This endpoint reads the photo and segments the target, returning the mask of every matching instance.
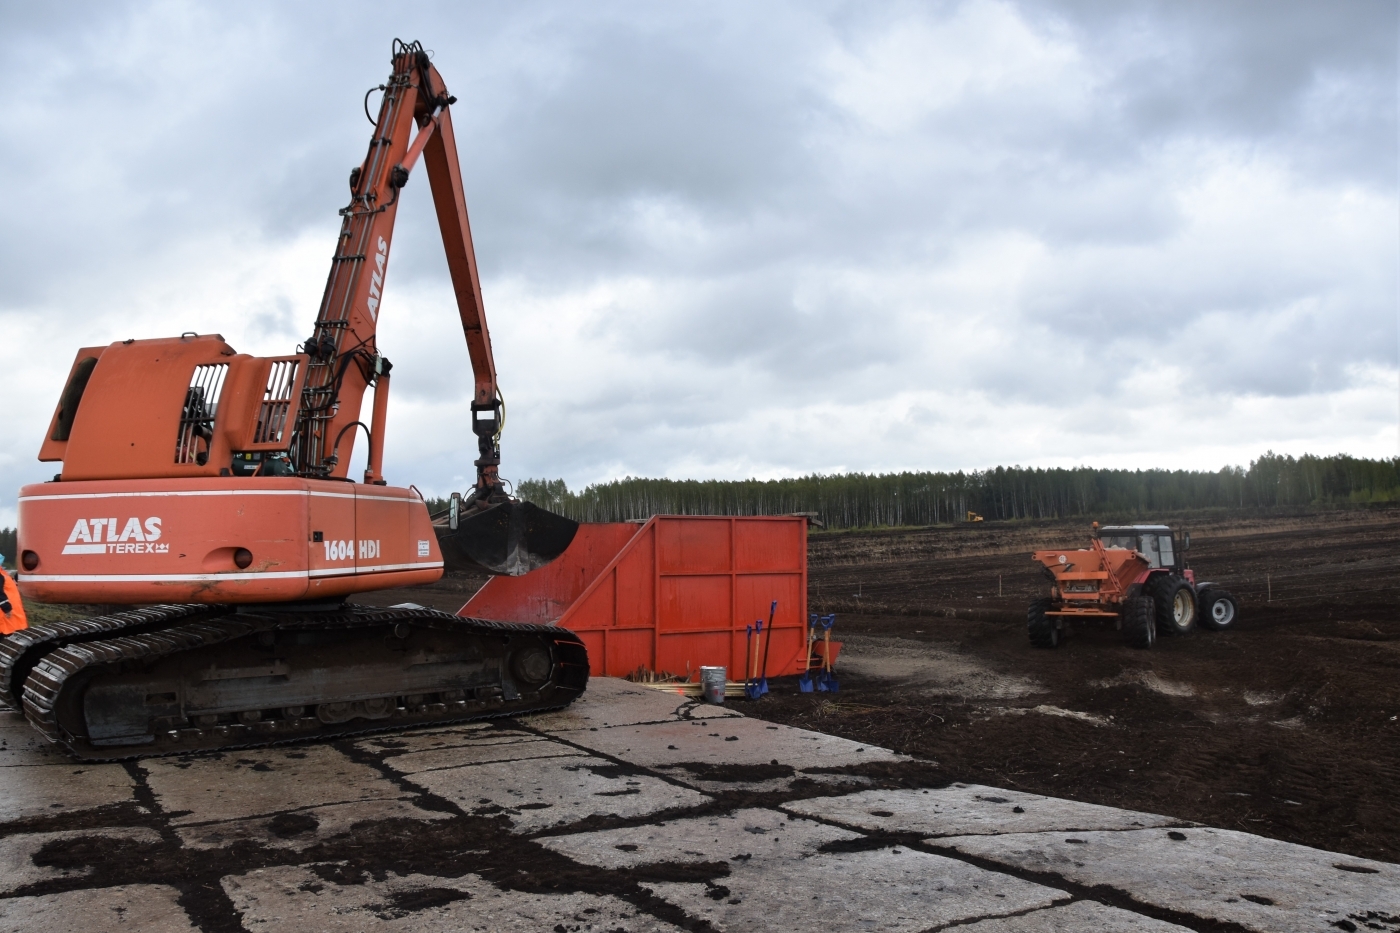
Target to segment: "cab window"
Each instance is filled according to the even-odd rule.
[[[1159,538],[1160,545],[1161,565],[1165,567],[1174,566],[1173,538],[1169,535],[1161,535]]]
[[[1151,568],[1155,569],[1163,567],[1158,536],[1154,534],[1148,535],[1141,535],[1139,550],[1147,559]]]

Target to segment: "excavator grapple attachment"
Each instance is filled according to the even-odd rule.
[[[578,523],[527,502],[510,500],[462,517],[456,530],[440,533],[438,540],[447,566],[477,566],[495,575],[519,576],[550,563],[567,549],[578,529]]]

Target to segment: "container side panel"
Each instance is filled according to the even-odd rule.
[[[739,575],[736,580],[738,621],[742,624],[750,624],[757,619],[761,619],[767,628],[771,602],[777,599],[778,605],[773,624],[775,628],[804,628],[803,609],[802,576],[797,573],[782,574]]]
[[[699,667],[723,661],[730,638],[729,631],[707,633],[662,634],[659,641],[657,669],[683,676],[689,674],[691,680],[698,679]],[[730,679],[740,679],[730,675]]]
[[[805,519],[783,519],[779,520],[753,520],[736,522],[735,530],[736,548],[736,569],[741,572],[770,571],[797,572],[801,570],[802,553],[805,547]]]
[[[732,627],[732,578],[728,575],[692,576],[663,576],[660,581],[661,604],[660,631],[723,631]]]
[[[662,669],[662,665],[656,664],[653,655],[653,630],[610,631],[606,634],[607,648],[606,659],[601,653],[594,655],[591,641],[589,645],[591,672],[607,676],[624,677],[640,668],[650,670]],[[602,633],[595,633],[592,637],[602,640]],[[684,667],[678,673],[684,673]]]
[[[660,573],[728,573],[732,567],[730,545],[731,521],[727,519],[676,517],[658,518],[655,527],[659,539]]]
[[[777,629],[775,639],[767,649],[768,655],[767,676],[771,678],[799,674],[806,659],[806,648],[803,640],[805,632],[791,629]],[[747,657],[750,669],[756,676],[762,673],[762,657],[755,659],[749,655],[748,638],[744,630],[732,633],[730,667],[732,672],[738,672],[737,676],[730,679],[743,679]],[[721,647],[715,656],[720,656]],[[764,642],[769,636],[765,633]]]
[[[651,529],[638,539],[637,545],[629,550],[617,563],[617,625],[625,627],[645,626],[654,627],[656,623],[656,591],[655,557],[652,542],[655,531]]]
[[[568,611],[567,617],[561,619],[561,624],[573,632],[592,631],[613,627],[616,616],[615,585],[616,574],[615,569],[607,572],[590,591]]]
[[[590,675],[595,676],[610,676],[603,666],[607,656],[604,633],[600,631],[586,632],[574,631],[583,643],[588,654],[590,665]]]
[[[806,657],[803,631],[790,629],[777,629],[770,653],[768,673],[770,677],[792,675],[801,673]]]

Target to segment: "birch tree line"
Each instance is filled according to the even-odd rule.
[[[965,522],[969,510],[990,519],[1130,516],[1147,520],[1166,512],[1205,508],[1239,509],[1400,502],[1400,457],[1371,460],[1344,455],[1288,457],[1270,451],[1245,467],[1229,466],[1218,471],[1002,468],[981,471],[814,475],[780,480],[673,480],[630,477],[570,491],[562,479],[521,481],[515,490],[521,498],[579,521],[602,522],[647,518],[654,514],[743,515],[814,513],[820,522],[833,529]],[[0,528],[0,551],[8,568],[15,568],[17,543],[14,528]],[[445,512],[447,499],[428,499],[430,512]]]
[[[1345,455],[1286,457],[1269,451],[1247,467],[1231,466],[1214,471],[999,467],[984,471],[814,475],[776,480],[677,480],[630,477],[570,491],[563,480],[525,480],[516,486],[519,497],[578,521],[599,522],[643,519],[655,514],[744,515],[812,513],[830,529],[965,522],[969,510],[990,519],[1049,518],[1116,515],[1149,518],[1158,513],[1204,508],[1258,508],[1400,501],[1400,458],[1370,460]]]

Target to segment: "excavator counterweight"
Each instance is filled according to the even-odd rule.
[[[453,558],[508,576],[530,572],[564,553],[578,524],[508,496],[498,474],[503,410],[478,277],[445,84],[419,43],[396,42],[368,154],[356,169],[312,335],[290,355],[260,358],[239,353],[218,334],[132,340],[78,350],[38,458],[63,463],[55,480],[21,489],[18,585],[25,596],[39,601],[131,605],[131,611],[24,633],[0,642],[0,698],[21,706],[41,733],[87,759],[229,747],[563,706],[585,688],[589,663],[581,642],[564,630],[462,619],[419,608],[373,609],[344,602],[352,594],[435,581],[444,573],[438,530]],[[465,497],[454,495],[451,528],[437,529],[418,490],[388,485],[382,475],[391,363],[380,353],[377,337],[398,200],[420,158],[425,164],[473,374],[471,433],[476,440],[476,483]],[[368,434],[368,462],[362,480],[347,475],[359,432]],[[369,426],[359,414],[369,388],[375,389]]]

